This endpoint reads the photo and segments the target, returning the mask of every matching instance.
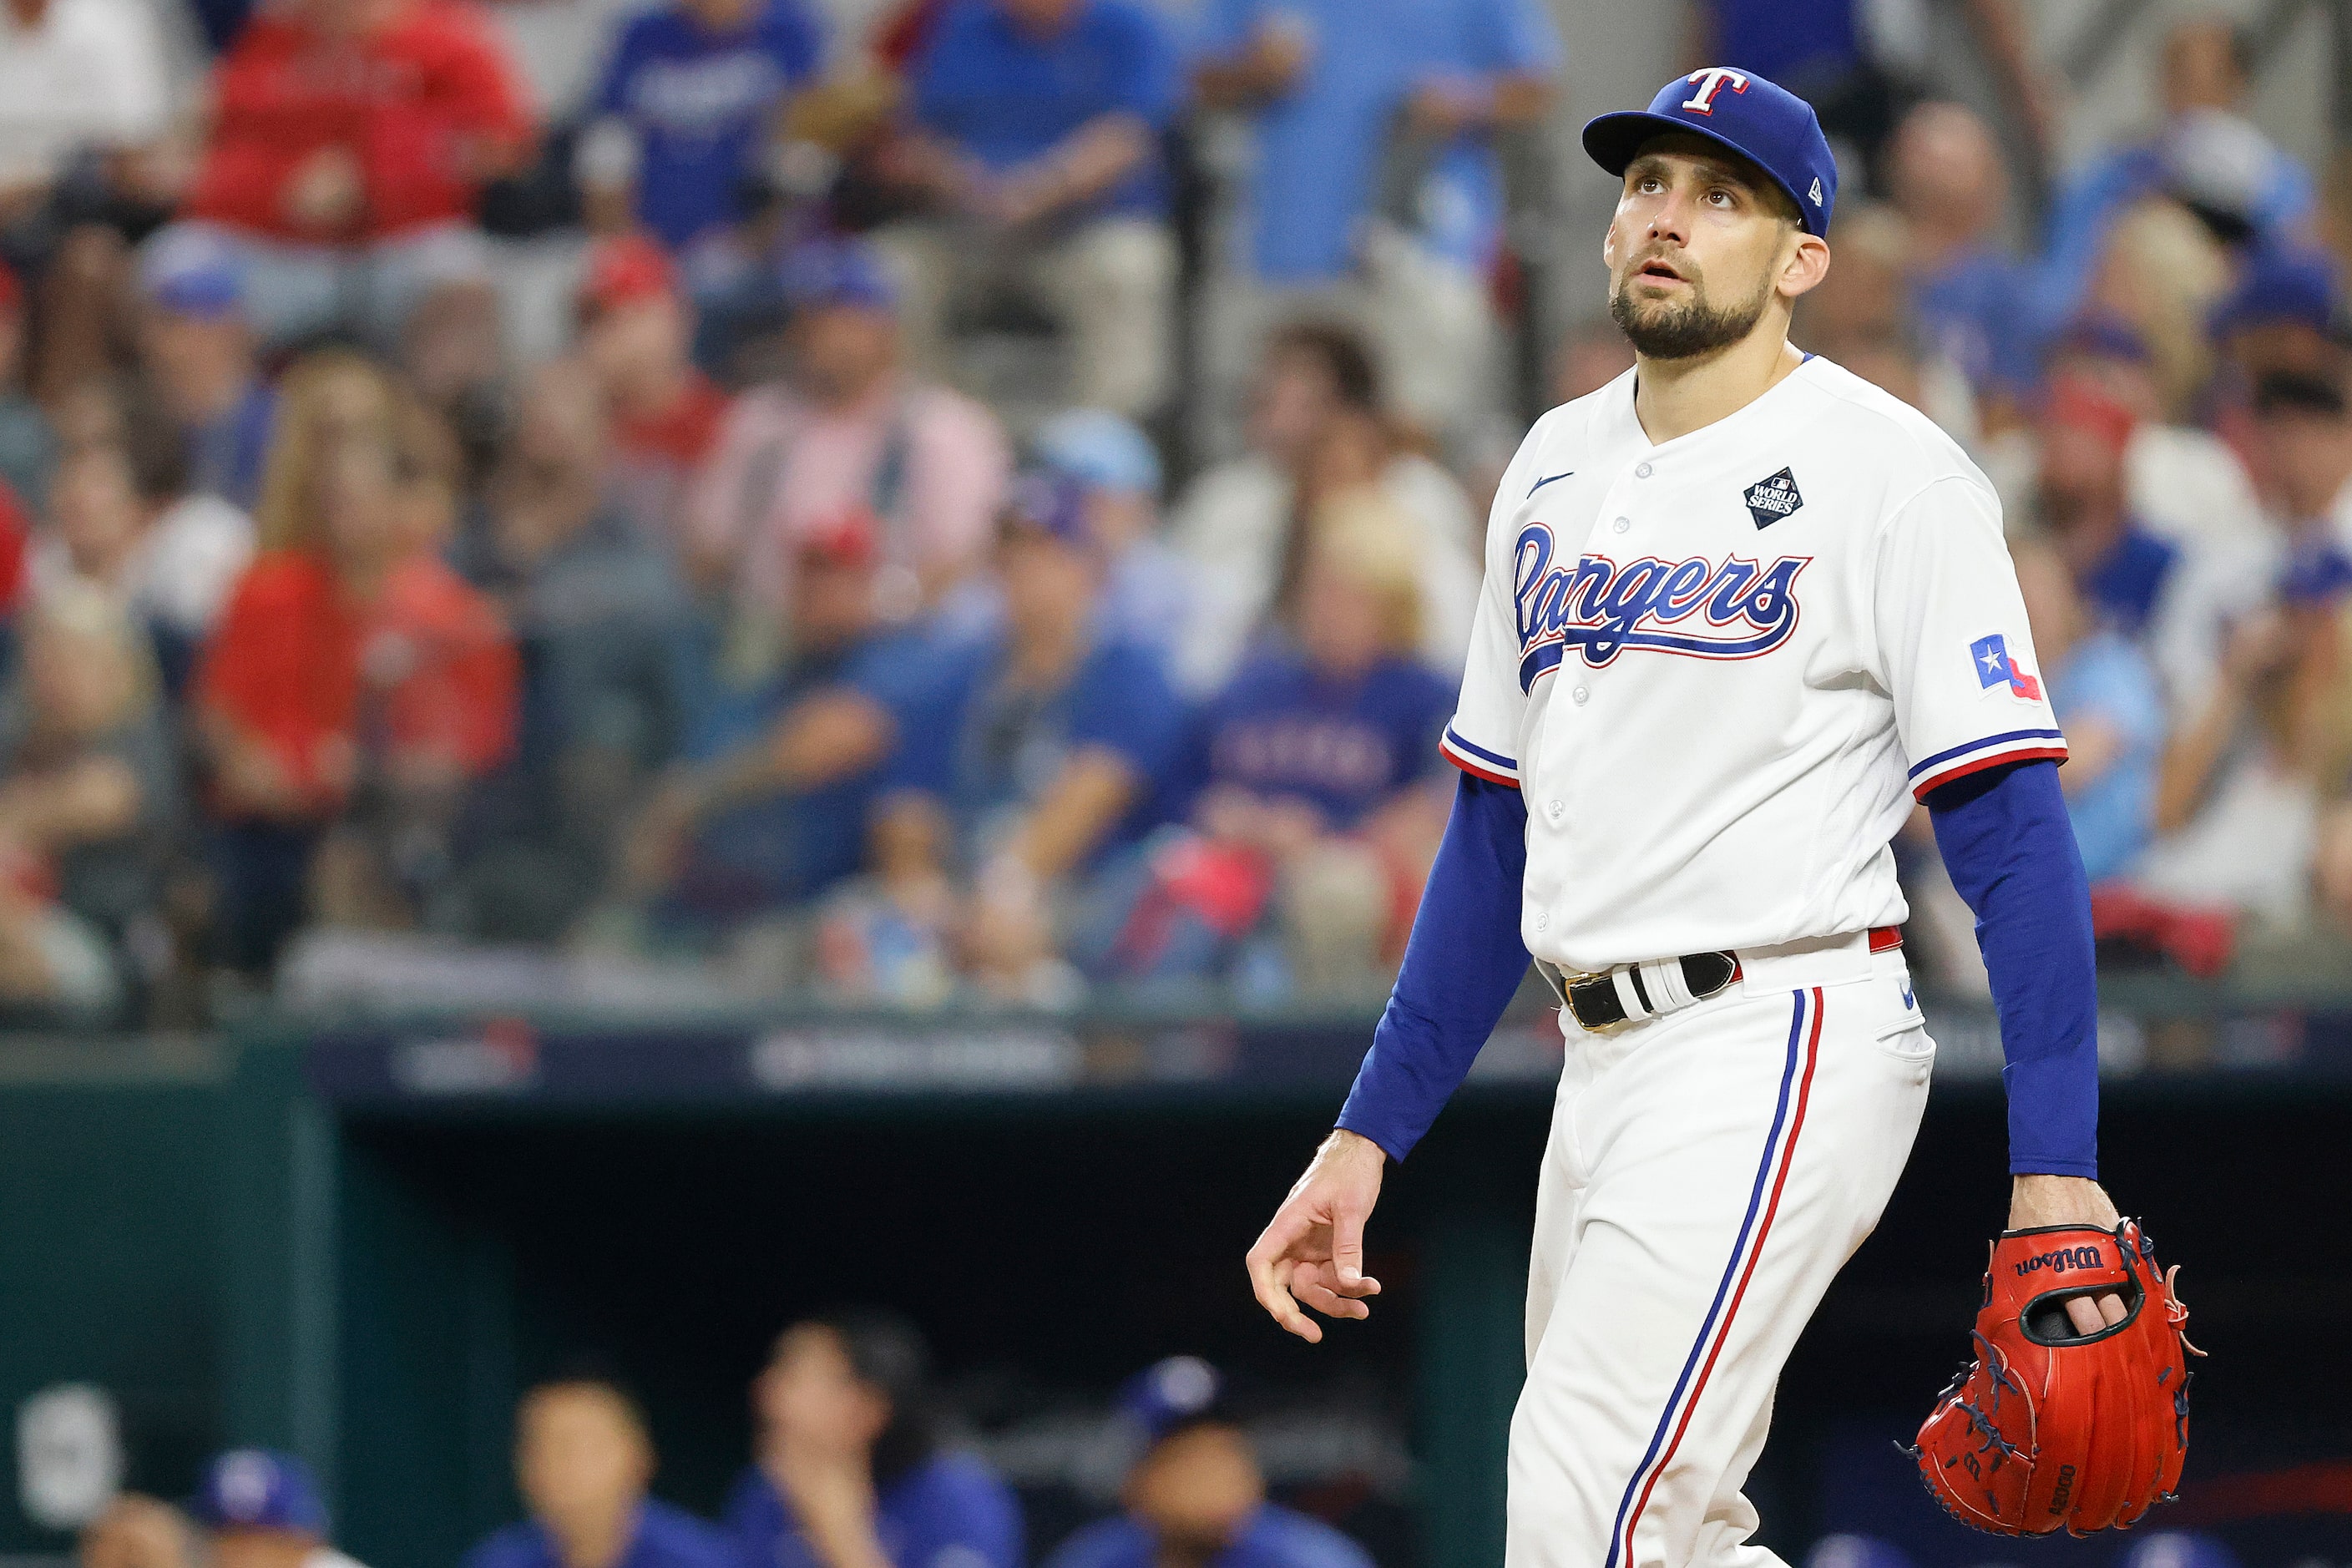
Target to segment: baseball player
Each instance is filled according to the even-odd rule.
[[[1773,1563],[1741,1488],[1765,1440],[1778,1373],[1838,1268],[1876,1224],[1921,1120],[1934,1051],[1906,972],[1891,837],[1923,800],[1955,883],[1975,911],[2009,1059],[2011,1227],[2119,1225],[2095,1173],[2095,1001],[2087,889],[2056,779],[2066,748],[2045,697],[1990,484],[1948,437],[1897,399],[1788,342],[1791,306],[1825,276],[1838,171],[1811,108],[1761,77],[1716,67],[1669,83],[1644,111],[1605,114],[1584,128],[1583,146],[1623,187],[1604,243],[1614,319],[1637,350],[1635,369],[1536,423],[1496,493],[1467,675],[1441,749],[1465,773],[1393,994],[1335,1130],[1248,1255],[1256,1298],[1286,1330],[1319,1342],[1313,1318],[1363,1318],[1380,1284],[1363,1272],[1362,1234],[1390,1159],[1403,1160],[1467,1070],[1532,959],[1561,996],[1568,1048],[1539,1187],[1526,1324],[1528,1375],[1509,1433],[1509,1568]],[[2125,1301],[2104,1289],[2063,1302],[2076,1336],[2122,1321]]]

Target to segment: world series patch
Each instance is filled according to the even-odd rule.
[[[1744,493],[1744,500],[1759,531],[1788,517],[1804,504],[1790,468],[1785,468],[1751,486]]]

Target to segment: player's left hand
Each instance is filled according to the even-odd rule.
[[[1313,1344],[1320,1342],[1324,1331],[1299,1308],[1301,1303],[1329,1318],[1368,1318],[1367,1298],[1380,1292],[1380,1283],[1362,1272],[1362,1232],[1378,1198],[1386,1156],[1379,1146],[1358,1133],[1336,1129],[1327,1139],[1246,1257],[1255,1299],[1283,1328]]]
[[[2121,1221],[2116,1207],[2097,1182],[2086,1178],[2051,1174],[2021,1174],[2013,1177],[2011,1204],[2007,1228],[2011,1231],[2054,1226],[2086,1226],[2112,1232]],[[2074,1298],[2065,1303],[2068,1318],[2077,1332],[2087,1335],[2123,1321],[2128,1311],[2120,1294]]]

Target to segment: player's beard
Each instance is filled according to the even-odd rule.
[[[1610,298],[1610,314],[1641,356],[1659,360],[1679,360],[1710,355],[1744,339],[1757,326],[1773,294],[1770,279],[1764,279],[1751,299],[1721,308],[1710,302],[1703,279],[1688,275],[1689,297],[1680,301],[1638,301],[1629,293],[1629,285],[1640,276],[1638,262],[1617,279]],[[1687,263],[1676,262],[1678,268],[1687,268]]]

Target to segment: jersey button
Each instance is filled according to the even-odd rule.
[[[1548,911],[1539,911],[1537,915],[1534,922],[1537,929],[1540,931],[1548,928],[1549,921]]]
[[[1637,478],[1646,479],[1652,476],[1654,467],[1648,462],[1644,461],[1637,465],[1634,471]]]
[[[1557,798],[1548,803],[1547,811],[1550,818],[1555,821],[1559,820],[1564,810],[1564,803]]]
[[[1630,519],[1623,517],[1618,517],[1612,523],[1613,531],[1622,534],[1629,531],[1631,525]]]
[[[1590,693],[1588,689],[1582,686],[1577,686],[1571,692],[1572,700],[1579,705],[1586,703],[1589,698]]]

